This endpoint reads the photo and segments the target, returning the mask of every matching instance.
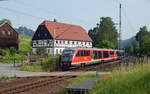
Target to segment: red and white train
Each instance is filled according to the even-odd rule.
[[[105,49],[89,48],[67,48],[65,49],[64,49],[62,54],[60,58],[60,67],[63,68],[70,68],[72,66],[79,66],[91,64],[98,63],[111,60],[115,60],[123,56],[124,56],[124,51],[122,50]]]

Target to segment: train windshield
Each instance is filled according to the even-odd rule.
[[[74,53],[74,50],[64,50],[63,53],[63,55],[69,54],[69,55]]]

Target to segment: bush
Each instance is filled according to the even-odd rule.
[[[37,48],[36,53],[39,55],[44,54],[46,52],[46,48],[44,47],[39,47],[41,48]]]
[[[16,54],[16,48],[12,47],[10,49],[10,55],[12,55],[12,56]]]
[[[43,63],[42,67],[43,65],[43,70],[51,72],[49,71],[52,71],[57,70],[59,61],[59,57],[57,56],[53,56],[55,57],[49,57],[44,60],[43,59],[42,65]]]
[[[5,50],[1,49],[0,50],[0,56],[5,56],[7,53]]]

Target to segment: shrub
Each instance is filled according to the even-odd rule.
[[[5,50],[1,49],[0,50],[0,56],[5,56],[7,53]]]
[[[12,47],[10,49],[10,55],[15,55],[16,53],[16,48]]]
[[[52,71],[56,70],[58,66],[59,58],[60,57],[56,56],[54,57],[49,57],[48,59],[44,60],[42,64],[43,64],[43,69],[46,71]]]
[[[36,53],[39,55],[44,54],[46,52],[46,48],[44,47],[39,47],[41,48],[37,48]]]

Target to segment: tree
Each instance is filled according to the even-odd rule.
[[[16,48],[12,47],[10,49],[10,55],[12,56],[16,54]]]
[[[146,39],[148,40],[143,41],[141,49],[142,49],[142,54],[145,55],[146,55],[150,56],[150,37],[148,38]]]
[[[6,22],[10,25],[12,25],[11,21],[8,19],[2,19],[1,21],[0,19],[0,23],[2,23]]]
[[[88,33],[88,34],[91,38],[93,41],[93,46],[96,47],[96,46],[99,42],[97,38],[98,37],[97,32],[98,34],[98,28],[96,26],[94,29],[90,29]]]
[[[36,51],[38,55],[44,54],[46,52],[46,48],[44,47],[40,47],[39,49],[38,47]]]
[[[100,44],[97,45],[97,47],[102,48],[106,48],[111,49],[115,48],[114,44],[111,42],[107,40],[103,40]]]
[[[136,35],[136,41],[140,42],[139,43],[139,52],[142,56],[142,54],[146,54],[145,51],[147,51],[147,46],[146,48],[148,40],[150,36],[150,33],[148,31],[146,26],[142,26],[144,27],[141,27],[139,31]],[[145,45],[146,43],[146,47]]]
[[[117,48],[118,42],[118,35],[117,30],[114,23],[110,17],[102,17],[100,21],[100,24],[97,24],[96,28],[95,26],[93,30],[91,28],[91,31],[90,29],[88,33],[91,38],[92,38],[93,42],[93,46],[100,47],[104,46],[102,44],[104,43],[101,43],[105,40],[107,40],[107,42],[105,41],[107,44],[108,42],[108,41],[115,46],[113,47],[116,48]],[[111,44],[109,48],[113,48],[111,46]]]

